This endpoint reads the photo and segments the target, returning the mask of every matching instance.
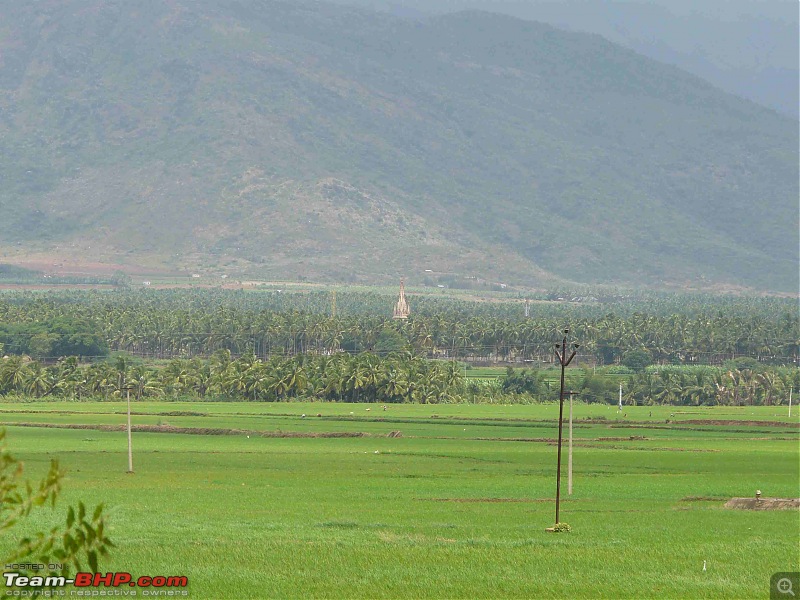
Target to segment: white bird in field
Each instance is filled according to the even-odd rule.
[[[701,569],[705,572],[707,570],[706,566],[706,562],[704,559],[703,564],[703,569]]]

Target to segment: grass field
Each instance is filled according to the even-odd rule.
[[[378,405],[307,403],[135,403],[133,422],[162,432],[134,432],[134,475],[128,475],[125,431],[66,428],[77,425],[114,427],[124,424],[124,403],[33,403],[0,405],[0,420],[7,428],[12,451],[26,462],[27,476],[42,476],[53,456],[68,470],[63,501],[107,504],[115,549],[100,569],[144,575],[187,575],[191,598],[365,597],[370,598],[647,597],[767,598],[773,572],[800,570],[798,511],[735,511],[722,508],[727,498],[763,492],[764,496],[797,497],[800,488],[799,423],[782,407],[627,407],[621,414],[613,407],[578,404],[575,409],[575,489],[567,496],[565,443],[561,517],[574,530],[566,535],[544,532],[554,521],[557,404],[526,406],[468,405]],[[15,537],[51,526],[63,519],[64,502],[54,513],[44,509],[12,531]],[[9,537],[0,539],[0,554],[12,547]],[[310,437],[324,434],[362,434],[358,437]]]

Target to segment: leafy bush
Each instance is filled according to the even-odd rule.
[[[526,369],[518,370],[508,367],[506,372],[506,376],[502,383],[502,390],[507,393],[519,394],[524,393],[535,395],[539,394],[542,390],[543,376],[538,371]]]
[[[650,352],[640,349],[633,349],[625,353],[622,359],[622,364],[637,373],[642,372],[645,368],[653,363],[653,360]]]
[[[587,402],[593,402],[616,403],[617,391],[618,387],[615,381],[597,374],[587,373],[581,392],[581,397]]]
[[[739,357],[725,362],[724,367],[729,369],[744,370],[759,371],[763,369],[763,366],[755,359],[751,357]]]

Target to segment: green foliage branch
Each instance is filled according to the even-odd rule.
[[[64,524],[19,540],[15,549],[4,559],[4,564],[45,564],[44,572],[36,570],[35,576],[68,576],[72,570],[81,572],[86,564],[91,571],[97,572],[99,557],[107,555],[110,548],[114,546],[107,534],[107,526],[103,505],[98,505],[90,515],[83,503],[79,502],[77,508],[68,507]],[[33,486],[30,481],[23,481],[23,463],[14,457],[8,449],[5,430],[0,428],[0,534],[5,534],[35,509],[49,504],[53,509],[61,492],[64,473],[55,459],[51,460],[50,467],[44,478]],[[18,569],[21,575],[31,575],[31,569]],[[61,565],[51,570],[50,565]]]

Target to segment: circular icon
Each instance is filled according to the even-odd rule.
[[[778,580],[776,586],[777,590],[782,594],[787,594],[792,596],[796,596],[793,591],[792,581],[788,578],[783,578]]]

